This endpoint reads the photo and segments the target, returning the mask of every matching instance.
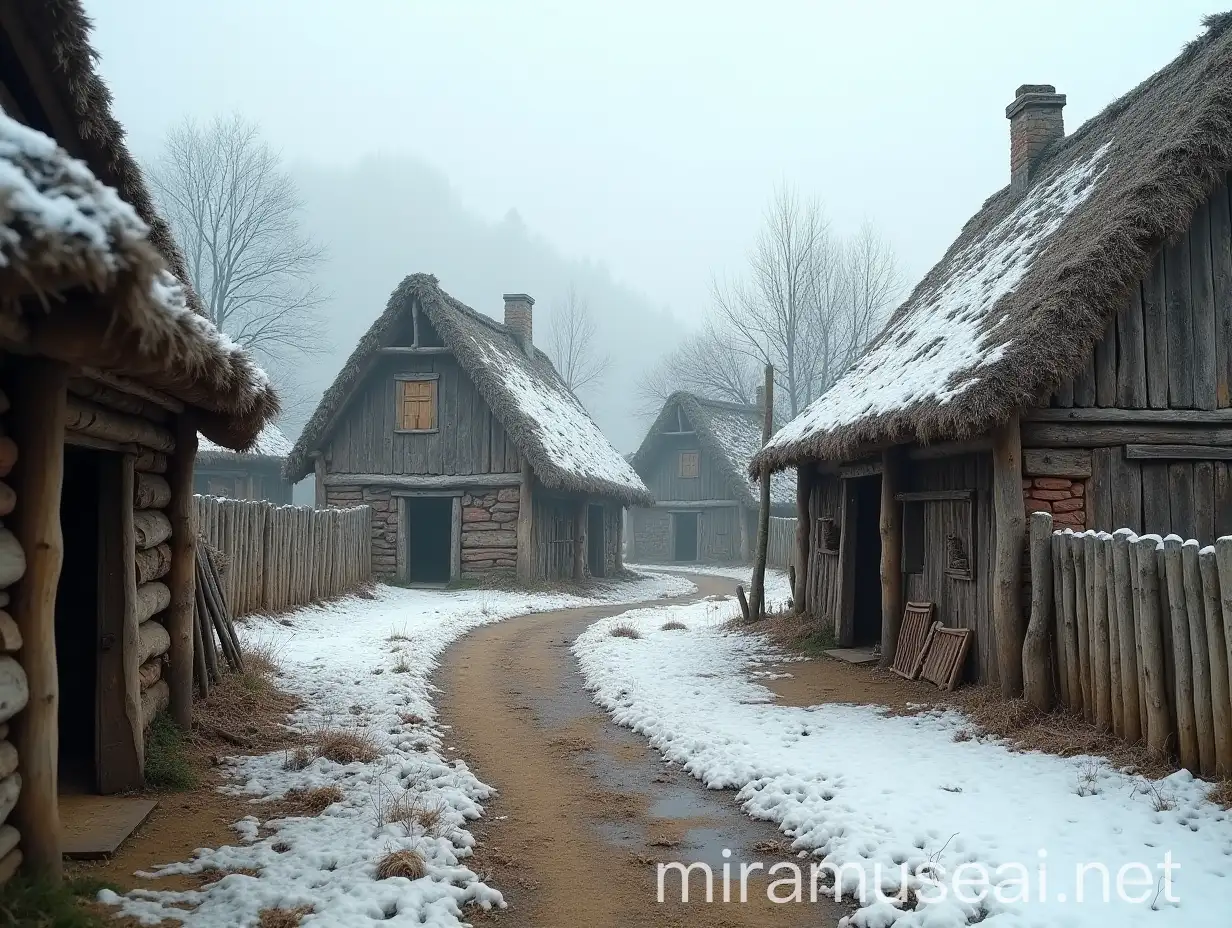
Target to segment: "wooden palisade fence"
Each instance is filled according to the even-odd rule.
[[[225,556],[222,578],[223,592],[232,614],[238,616],[259,612],[272,612],[332,597],[355,589],[371,579],[371,510],[367,505],[348,509],[319,509],[275,505],[262,501],[244,501],[196,495],[196,522],[201,537]]]
[[[778,517],[772,516],[769,520],[769,536],[767,562],[770,567],[786,570],[794,564],[796,540],[796,527],[797,521],[795,517]]]
[[[1232,536],[1205,548],[1177,536],[1135,535],[1127,529],[1113,533],[1052,531],[1052,518],[1044,512],[1031,515],[1032,613],[1022,654],[1027,697],[1042,710],[1055,701],[1129,741],[1144,740],[1152,757],[1174,756],[1193,773],[1208,776],[1232,775]]]

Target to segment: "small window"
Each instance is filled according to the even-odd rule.
[[[923,502],[903,502],[902,551],[902,572],[909,574],[923,573],[924,568],[925,546],[924,507]]]
[[[437,380],[406,380],[399,382],[399,431],[430,431],[437,429]]]
[[[699,451],[682,451],[680,454],[680,460],[679,475],[683,478],[694,478],[698,477],[699,469]]]

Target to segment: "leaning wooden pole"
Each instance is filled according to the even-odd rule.
[[[197,445],[197,432],[190,416],[181,414],[176,420],[176,436],[175,449],[168,462],[167,480],[172,491],[168,514],[172,526],[171,547],[171,567],[166,581],[172,595],[166,621],[170,639],[168,677],[171,717],[185,731],[191,729],[193,688],[194,651],[193,618],[195,599],[197,530],[194,525],[193,484],[193,471]]]
[[[758,529],[750,599],[750,620],[759,621],[764,615],[764,584],[769,534],[770,490],[771,473],[769,467],[763,467],[760,476],[760,503]],[[764,377],[762,447],[766,445],[773,433],[774,381],[774,367],[766,364]]]
[[[1030,527],[1031,613],[1022,651],[1024,694],[1027,700],[1041,712],[1050,712],[1054,701],[1053,675],[1050,658],[1052,630],[1054,626],[1053,605],[1052,541],[1053,519],[1047,512],[1033,512],[1030,517]]]
[[[882,453],[882,468],[879,530],[881,546],[880,567],[881,597],[881,649],[880,666],[884,668],[891,666],[897,653],[899,635],[903,612],[902,531],[902,506],[896,498],[901,480],[901,452],[897,449],[888,449]]]
[[[807,594],[809,571],[809,555],[811,544],[811,527],[810,508],[814,468],[812,464],[807,462],[797,468],[797,518],[795,538],[796,546],[794,563],[795,569],[795,582],[792,590],[794,610],[797,614],[803,614],[807,607]],[[744,519],[743,509],[740,517]]]
[[[1022,462],[1019,420],[1016,414],[993,431],[993,499],[995,540],[992,591],[992,612],[995,649],[1002,696],[1013,698],[1022,695],[1022,648],[1025,635],[1021,597],[1021,564],[1025,538],[1025,509],[1022,491]]]
[[[10,419],[19,455],[12,482],[18,503],[12,520],[14,533],[25,554],[27,570],[15,588],[11,612],[22,638],[21,663],[27,679],[28,701],[25,709],[13,718],[13,740],[21,765],[22,784],[11,819],[20,834],[25,870],[33,877],[58,883],[62,875],[58,794],[59,691],[55,635],[56,596],[63,560],[63,541],[60,519],[61,492],[64,466],[64,427],[66,412],[67,367],[41,359],[25,359],[16,364],[10,395],[16,400]]]

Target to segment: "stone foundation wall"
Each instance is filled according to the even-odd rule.
[[[667,562],[670,558],[670,534],[671,528],[670,515],[664,511],[641,507],[636,507],[629,510],[630,530],[633,552],[630,558],[636,562],[647,563]]]
[[[1086,525],[1085,479],[1050,476],[1023,478],[1023,494],[1027,513],[1042,511],[1051,513],[1056,526],[1084,529]]]
[[[461,530],[461,568],[463,577],[489,575],[493,572],[513,572],[517,565],[517,541],[516,526],[519,508],[519,490],[516,486],[508,488],[470,491],[462,497]]]
[[[326,491],[326,505],[332,507],[349,507],[359,505],[369,505],[372,510],[372,566],[374,579],[392,581],[397,580],[398,514],[390,489],[375,487],[339,487],[327,486]]]

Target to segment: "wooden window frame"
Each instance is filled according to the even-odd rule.
[[[678,466],[678,475],[680,479],[700,479],[700,450],[690,449],[679,451]],[[690,474],[685,472],[685,460],[690,454],[693,458],[694,464],[694,473]]]
[[[431,434],[440,432],[440,416],[439,373],[424,373],[422,374],[400,374],[395,377],[394,422],[398,423],[393,430],[395,434]],[[402,384],[409,382],[426,382],[433,382],[437,384],[433,392],[433,420],[437,425],[428,429],[406,429],[399,427],[402,420]]]

